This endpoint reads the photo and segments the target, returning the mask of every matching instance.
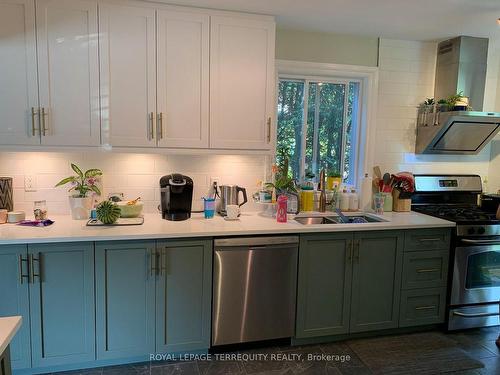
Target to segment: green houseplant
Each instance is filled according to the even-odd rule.
[[[76,220],[88,219],[92,208],[92,201],[93,199],[90,193],[94,193],[101,196],[101,191],[97,185],[99,181],[99,177],[103,174],[101,170],[93,168],[83,172],[77,165],[72,163],[71,168],[77,174],[64,178],[54,186],[57,187],[70,184],[69,192],[73,192],[73,194],[69,196],[69,201],[72,218]]]
[[[297,193],[297,191],[294,179],[289,175],[289,159],[287,151],[283,149],[278,152],[278,158],[279,162],[272,167],[273,172],[274,176],[274,182],[266,184],[266,187],[275,189],[277,194],[282,193],[292,192]]]

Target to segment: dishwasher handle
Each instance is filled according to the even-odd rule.
[[[214,245],[217,249],[227,247],[253,247],[251,248],[260,247],[269,247],[273,246],[282,245],[299,244],[299,236],[280,236],[278,237],[251,237],[223,238],[214,240]]]

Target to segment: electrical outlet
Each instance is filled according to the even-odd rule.
[[[36,180],[36,176],[34,175],[25,175],[24,180],[24,188],[25,192],[32,192],[37,191]]]

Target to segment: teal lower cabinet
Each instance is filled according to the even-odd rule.
[[[27,368],[31,367],[31,348],[29,323],[30,319],[29,314],[29,295],[28,272],[28,258],[26,245],[5,245],[0,247],[0,317],[18,315],[22,316],[23,321],[20,329],[17,333],[10,345],[11,363],[13,369],[23,368]]]
[[[360,332],[394,328],[398,327],[399,317],[400,294],[404,236],[401,231],[374,231],[372,232],[362,232],[354,234],[354,244],[351,311],[350,332]]]
[[[96,316],[97,360],[106,360],[140,358],[148,359],[150,353],[206,350],[210,346],[212,257],[212,240],[175,240],[171,241],[127,241],[101,242],[96,244]]]
[[[86,362],[95,360],[94,270],[94,243],[82,242],[84,243],[73,243],[29,245],[28,252],[30,267],[30,318],[32,350],[32,367],[41,367]],[[28,326],[28,320],[23,323]]]
[[[102,242],[96,243],[96,326],[97,360],[145,356],[155,351],[155,298],[156,262],[155,241],[117,241],[115,242]]]
[[[179,352],[208,349],[210,344],[211,308],[212,262],[212,240],[199,241],[180,240],[172,241],[158,242],[157,247],[159,255],[159,275],[156,287],[156,352]]]
[[[296,338],[304,338],[348,333],[349,329],[351,279],[352,268],[351,263],[351,255],[352,233],[339,233],[335,234],[306,235],[300,236],[298,279],[296,329]]]
[[[400,326],[404,327],[442,323],[445,318],[446,288],[427,288],[425,289],[415,289],[402,291],[400,313]]]

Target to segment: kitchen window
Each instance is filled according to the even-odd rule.
[[[284,154],[288,154],[292,177],[298,180],[304,179],[308,173],[314,174],[317,181],[320,171],[324,166],[328,173],[337,173],[341,175],[345,183],[352,184],[356,183],[357,150],[360,119],[360,102],[362,86],[362,81],[353,79],[316,78],[311,78],[292,76],[280,76],[278,84],[277,115],[277,159],[282,158]]]

